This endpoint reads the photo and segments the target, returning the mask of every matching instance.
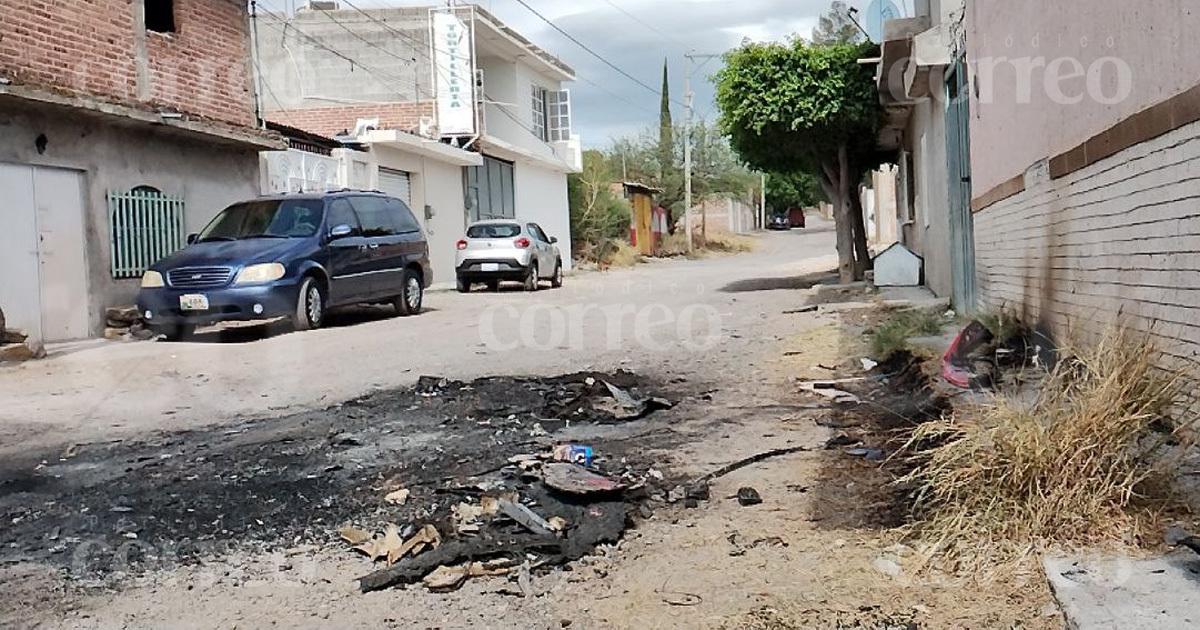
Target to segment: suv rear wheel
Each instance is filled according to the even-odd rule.
[[[456,287],[458,292],[463,293],[469,293],[471,287],[471,283],[465,281],[460,277],[456,279]]]
[[[524,291],[531,292],[537,291],[539,287],[538,266],[538,262],[535,260],[530,260],[529,268],[524,280]]]
[[[393,304],[398,315],[405,316],[417,314],[421,311],[423,298],[423,287],[421,279],[413,269],[405,268],[402,280],[403,293],[394,299]]]
[[[551,281],[552,288],[562,288],[564,279],[561,259],[556,262],[554,274]]]

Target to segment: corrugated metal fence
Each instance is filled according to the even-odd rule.
[[[136,278],[141,276],[150,265],[183,247],[186,240],[184,217],[184,200],[182,196],[165,195],[153,189],[136,189],[127,192],[111,191],[107,194],[109,217],[111,274],[113,278]]]

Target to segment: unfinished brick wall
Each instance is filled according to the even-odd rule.
[[[0,72],[20,81],[125,101],[135,98],[137,89],[134,33],[134,16],[130,0],[0,0]]]
[[[147,32],[147,48],[151,88],[150,101],[170,105],[180,110],[235,124],[253,125],[255,121],[251,83],[249,29],[246,2],[237,0],[175,0],[176,32],[169,35]]]
[[[1194,123],[1130,148],[1059,179],[1030,182],[1026,190],[975,213],[975,246],[982,308],[1006,308],[1060,336],[1073,332],[1094,335],[1121,316],[1134,328],[1151,331],[1168,357],[1194,363],[1200,354],[1200,255],[1200,123]]]
[[[325,136],[332,136],[344,131],[353,132],[357,120],[378,118],[380,123],[378,128],[413,132],[418,131],[421,118],[432,118],[434,114],[434,103],[427,101],[417,102],[375,103],[292,109],[268,109],[265,115],[268,120]]]
[[[253,98],[249,68],[249,39],[246,3],[239,0],[175,0],[175,34],[144,32],[137,16],[142,0],[0,0],[0,74],[20,82],[114,102],[149,108],[166,108],[239,125],[254,124]]]

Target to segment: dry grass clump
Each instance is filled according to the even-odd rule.
[[[1048,544],[1088,544],[1141,539],[1143,531],[1165,505],[1165,478],[1181,449],[1189,446],[1182,427],[1172,430],[1166,420],[1180,392],[1182,373],[1161,371],[1156,365],[1160,355],[1146,336],[1115,327],[1104,334],[1096,345],[1067,354],[1046,377],[1040,392],[1033,402],[1001,397],[979,409],[957,414],[952,420],[929,423],[917,429],[907,447],[915,453],[916,469],[902,481],[914,484],[917,492],[915,533],[939,548],[964,551],[971,545],[988,544],[990,550],[1039,547]]]
[[[664,257],[685,256],[688,254],[687,241],[687,236],[681,230],[673,234],[664,234],[659,242],[656,255]]]
[[[706,237],[699,234],[694,234],[696,248],[707,252],[730,253],[740,253],[754,251],[754,240],[748,237],[740,235],[714,231],[709,233]]]
[[[603,260],[603,264],[607,266],[622,268],[631,267],[643,261],[642,257],[636,248],[627,242],[623,241],[612,241],[612,246]]]
[[[897,352],[908,348],[910,337],[934,335],[939,335],[945,322],[940,309],[908,309],[896,311],[892,316],[874,328],[871,339],[871,350],[873,358],[878,361],[885,361]]]

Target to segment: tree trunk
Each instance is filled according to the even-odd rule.
[[[840,282],[853,282],[854,268],[853,236],[850,230],[850,224],[846,219],[843,211],[845,198],[841,191],[841,183],[837,167],[825,164],[818,175],[818,181],[833,207],[833,218],[835,223],[836,245],[839,261],[838,270]]]
[[[851,177],[848,150],[844,142],[839,146],[836,177],[838,197],[836,217],[839,245],[839,275],[842,282],[847,283],[861,279],[861,270],[857,260],[855,244],[856,240],[852,197],[857,184]],[[844,245],[840,244],[843,239],[846,241]]]
[[[863,279],[865,270],[874,268],[870,254],[866,232],[864,213],[860,195],[855,190],[855,194],[851,195],[851,215],[854,232],[854,248],[856,260],[856,271],[857,279]]]

